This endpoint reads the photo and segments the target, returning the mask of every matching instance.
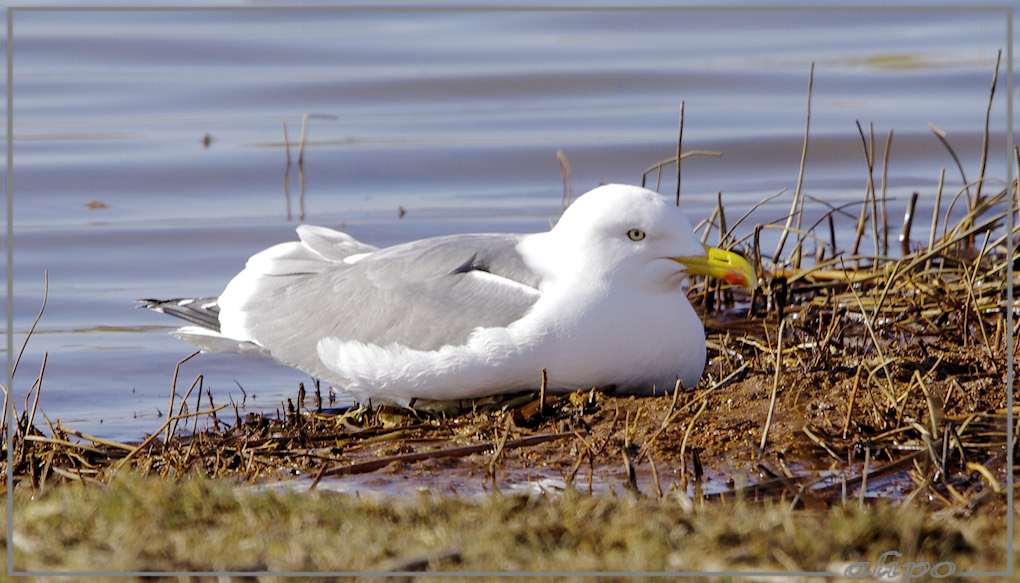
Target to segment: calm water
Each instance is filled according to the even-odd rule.
[[[217,295],[250,254],[291,237],[299,219],[297,166],[285,175],[284,119],[295,163],[303,116],[310,114],[303,169],[305,222],[337,227],[377,246],[456,231],[543,231],[560,212],[562,189],[556,154],[561,149],[571,164],[575,194],[607,181],[640,182],[642,170],[674,153],[680,103],[685,102],[685,148],[723,152],[722,158],[690,158],[683,166],[683,201],[695,222],[709,215],[721,190],[731,222],[755,202],[796,184],[804,126],[810,65],[816,63],[805,193],[832,204],[862,199],[867,176],[856,121],[874,125],[878,148],[894,129],[888,184],[891,212],[899,217],[909,192],[921,191],[921,212],[930,211],[940,168],[949,167],[946,192],[954,194],[962,183],[951,159],[926,124],[946,130],[970,178],[976,177],[988,93],[997,51],[1005,48],[1005,21],[992,12],[874,12],[333,10],[128,12],[64,11],[14,13],[14,323],[16,352],[42,303],[44,270],[49,272],[48,304],[13,380],[18,410],[48,353],[40,407],[50,419],[104,437],[134,440],[159,428],[168,412],[173,366],[193,348],[169,335],[173,319],[134,308],[135,298]],[[201,373],[216,405],[244,399],[247,406],[276,408],[307,376],[262,360],[230,355],[201,355],[182,366],[178,394]],[[1005,87],[1000,87],[992,116],[993,137],[989,176],[1005,177]],[[785,216],[789,194],[764,207],[755,218],[762,223]],[[667,177],[660,189],[672,193],[675,183]],[[926,219],[915,236],[926,240]]]

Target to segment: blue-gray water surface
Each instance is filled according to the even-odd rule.
[[[731,222],[760,200],[789,189],[757,212],[754,223],[783,218],[796,185],[806,120],[809,73],[814,62],[809,145],[803,185],[805,194],[832,205],[863,200],[868,175],[857,122],[876,135],[878,181],[886,138],[894,131],[885,185],[891,213],[900,216],[909,193],[920,192],[919,215],[930,216],[940,170],[946,168],[946,192],[953,196],[963,183],[955,164],[928,124],[944,130],[971,180],[977,178],[989,91],[998,51],[1007,48],[1003,13],[986,11],[482,10],[448,9],[207,10],[25,10],[13,12],[13,114],[14,346],[17,354],[44,298],[44,272],[49,275],[48,303],[13,377],[18,412],[47,355],[39,408],[51,421],[107,438],[132,440],[159,429],[169,410],[174,365],[193,348],[168,334],[176,325],[172,318],[134,308],[137,297],[216,296],[252,253],[292,237],[301,221],[335,227],[377,246],[453,232],[544,230],[560,214],[563,191],[557,151],[569,161],[575,195],[605,182],[640,182],[644,169],[675,154],[680,106],[684,103],[684,148],[723,153],[684,160],[681,201],[695,223],[710,215],[720,191]],[[304,374],[257,358],[202,354],[181,366],[178,396],[200,375],[214,402],[273,409],[310,379]],[[1007,170],[1005,64],[991,117],[989,176],[1004,179]],[[296,165],[304,116],[308,117],[302,168]],[[674,170],[667,167],[659,189],[674,192]],[[926,218],[913,231],[918,240],[927,241]]]

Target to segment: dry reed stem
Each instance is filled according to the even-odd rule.
[[[29,340],[34,333],[37,326],[45,310],[48,299],[48,270],[44,270],[44,282],[43,299],[39,311],[36,316],[26,335],[25,341],[23,343],[13,366],[12,370],[16,371],[26,348]]]
[[[170,402],[169,407],[167,410],[168,417],[172,417],[172,413],[174,409],[174,405],[176,394],[176,386],[180,368],[182,364],[201,353],[201,350],[196,350],[186,357],[177,362],[174,371],[171,387]],[[171,424],[167,423],[166,428],[166,436],[163,443],[169,443],[171,435]]]
[[[84,439],[98,445],[103,445],[114,448],[129,451],[133,451],[136,447],[130,445],[114,441],[92,436],[76,430],[67,428],[59,424],[57,427],[60,432]]]
[[[935,201],[933,208],[928,244],[927,248],[930,249],[934,248],[938,227],[938,219],[945,180],[945,167],[940,169]],[[931,266],[930,258],[925,265],[925,271],[930,270]]]
[[[508,437],[510,433],[512,422],[512,416],[506,413],[503,425],[503,434],[494,450],[488,465],[489,474],[493,489],[497,489],[496,469],[497,463],[503,452]]]
[[[46,366],[48,359],[48,352],[44,352],[37,379],[33,385],[35,392],[30,414],[26,424],[26,434],[27,432],[27,428],[34,426],[35,417],[38,409],[39,400],[42,389],[42,383],[45,373]],[[27,400],[28,396],[26,394],[26,410],[27,408]]]
[[[768,411],[759,446],[762,451],[764,451],[771,426],[777,397],[779,383],[782,367],[783,338],[785,327],[785,320],[781,320],[777,334],[777,345],[776,352],[775,369]]]
[[[980,203],[985,173],[986,172],[990,137],[990,121],[999,72],[1002,56],[1002,49],[997,52],[997,57],[989,92],[989,96],[986,111],[984,129],[982,141],[979,177],[975,195],[975,203]]]
[[[702,399],[700,407],[690,420],[682,438],[680,449],[681,469],[682,475],[686,475],[686,459],[685,454],[690,436],[694,426],[707,407],[708,403],[708,399]]]
[[[972,200],[970,192],[970,183],[967,179],[961,160],[952,147],[948,140],[947,133],[929,121],[928,126],[947,150],[955,162],[960,174],[962,182],[965,186],[965,190],[967,195],[968,207],[973,206],[974,201]]]
[[[885,145],[883,156],[883,165],[880,190],[881,190],[881,205],[880,209],[882,226],[882,254],[888,255],[889,251],[888,234],[887,195],[887,183],[891,145],[894,131],[890,129]]]
[[[910,254],[910,237],[919,193],[916,190],[912,195],[904,214],[903,227],[899,239],[901,253],[905,256]]]
[[[290,145],[288,135],[286,116],[282,120],[282,125],[284,145],[285,155],[285,166],[283,176],[283,189],[285,197],[286,209],[286,219],[289,223],[292,219],[290,204],[289,176],[291,165]]]
[[[677,156],[672,156],[656,163],[646,169],[642,174],[641,186],[646,188],[647,175],[653,171],[657,171],[659,176],[656,186],[654,190],[658,190],[661,184],[661,172],[663,167],[673,164],[677,162]],[[718,151],[698,150],[689,150],[680,155],[680,160],[693,156],[721,157],[723,153]]]
[[[850,425],[851,417],[856,396],[860,383],[862,367],[859,364],[855,375],[847,407],[847,411],[844,420],[844,426],[842,436],[843,440],[847,438],[847,433]]]
[[[773,264],[779,264],[781,256],[789,230],[792,226],[795,215],[798,221],[797,227],[799,231],[803,205],[802,188],[809,140],[811,112],[811,102],[813,87],[814,61],[810,68],[805,121],[805,128],[798,177],[790,210],[785,227],[780,237],[773,259]]]
[[[858,120],[857,127],[864,145],[864,151],[867,169],[867,180],[864,205],[862,207],[852,253],[856,255],[859,249],[859,244],[867,222],[867,209],[870,203],[871,211],[871,220],[874,244],[874,255],[879,255],[877,222],[878,220],[874,179],[875,147],[873,122],[869,124],[869,137],[866,138]]]
[[[684,123],[685,102],[681,101],[679,110],[678,135],[676,149],[676,173],[675,177],[676,181],[675,198],[676,207],[680,205],[680,201],[682,168],[682,150]]]
[[[556,154],[560,173],[563,184],[563,196],[561,202],[562,208],[565,210],[570,204],[573,198],[572,171],[571,166],[563,150],[559,149]]]
[[[333,468],[324,472],[324,476],[335,476],[370,472],[395,462],[403,463],[447,457],[461,457],[490,450],[499,445],[491,443],[482,444],[403,454]],[[536,444],[559,439],[573,435],[573,433],[564,432],[560,433],[528,436],[524,438],[506,441],[503,445],[503,450],[507,450],[531,446]]]

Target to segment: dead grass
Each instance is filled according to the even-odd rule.
[[[323,571],[598,571],[691,572],[714,571],[841,571],[854,562],[873,560],[892,548],[915,561],[953,561],[959,572],[1003,568],[1005,559],[1003,506],[998,502],[966,520],[946,515],[933,520],[922,511],[877,502],[862,510],[851,506],[790,513],[786,505],[735,500],[702,505],[671,496],[665,498],[588,496],[572,491],[553,497],[489,496],[473,499],[439,495],[381,501],[329,494],[251,490],[208,479],[167,480],[122,474],[103,487],[61,487],[38,496],[22,489],[15,494],[14,570],[131,572],[226,571],[318,572]]]

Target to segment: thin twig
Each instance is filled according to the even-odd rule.
[[[777,346],[775,367],[775,371],[767,416],[760,443],[760,449],[764,451],[772,422],[776,401],[782,365],[783,338],[785,327],[785,319],[780,321],[777,336]]]
[[[42,385],[48,358],[48,352],[44,352],[40,368],[35,387],[35,393],[32,408],[25,429],[26,436],[28,431],[32,426],[33,427],[41,393]]]
[[[948,141],[946,132],[945,132],[930,122],[928,122],[928,126],[933,132],[947,150],[955,162],[960,173],[962,181],[966,188],[968,204],[972,209],[974,202],[971,198],[969,184],[962,163],[954,150]]]
[[[810,131],[811,109],[811,104],[813,85],[814,62],[812,62],[810,70],[809,79],[805,128],[798,178],[785,229],[783,230],[773,258],[773,264],[780,264],[780,257],[784,247],[788,232],[793,223],[794,216],[798,216],[798,230],[800,225],[800,218],[802,206],[802,198],[801,193],[808,149],[808,140]]]
[[[903,226],[899,239],[902,254],[905,256],[909,254],[910,250],[910,238],[913,220],[919,193],[915,191],[912,194],[904,215]]]
[[[19,352],[18,356],[15,361],[12,371],[16,371],[26,348],[29,340],[33,334],[43,314],[47,304],[48,298],[48,270],[44,270],[44,287],[43,300],[40,309],[29,330]]]
[[[945,167],[940,169],[935,201],[933,209],[931,225],[927,249],[930,250],[934,247],[938,228],[938,218],[940,210],[945,177]],[[925,266],[925,271],[930,270],[931,264],[930,259]]]
[[[684,124],[684,110],[685,102],[681,100],[679,115],[679,124],[676,154],[677,158],[676,167],[676,179],[675,202],[676,206],[679,206],[680,202],[681,182],[681,175],[682,147]]]
[[[881,205],[880,209],[881,213],[882,229],[882,254],[888,255],[889,251],[888,234],[887,199],[887,183],[891,145],[893,137],[893,130],[890,129],[885,145],[883,161],[883,167],[880,190],[881,190]]]
[[[167,412],[168,416],[172,416],[174,408],[174,403],[176,395],[176,385],[181,365],[197,355],[200,354],[201,350],[197,350],[192,353],[178,362],[175,367],[171,388],[170,405]],[[165,443],[169,443],[171,436],[171,426],[168,419],[165,427],[166,431]]]
[[[689,422],[681,442],[680,453],[681,463],[686,467],[686,461],[685,454],[689,438],[696,423],[707,407],[708,402],[707,397],[701,401],[701,406]],[[685,476],[687,472],[683,472]]]
[[[128,451],[132,451],[137,447],[135,446],[126,444],[89,435],[82,432],[59,425],[59,420],[57,426],[61,432],[90,441],[94,443]]]
[[[646,187],[647,175],[653,171],[658,171],[660,174],[663,167],[676,162],[678,157],[674,156],[660,161],[646,169],[642,174],[642,179],[641,186]],[[689,150],[680,156],[680,160],[695,156],[721,157],[722,153],[717,151]],[[659,184],[657,183],[655,191],[659,189]]]
[[[493,489],[497,489],[496,465],[503,452],[507,439],[509,435],[512,423],[512,415],[505,415],[504,430],[503,434],[494,450],[493,454],[488,465],[489,473]]]
[[[542,377],[540,389],[539,415],[544,416],[545,415],[548,381],[548,375],[547,368],[542,368]]]
[[[844,422],[844,426],[841,438],[846,439],[848,434],[848,430],[850,425],[851,415],[857,391],[859,387],[861,376],[862,367],[859,364],[854,379],[850,395],[846,414]]]
[[[292,218],[290,202],[289,181],[289,175],[292,162],[291,163],[290,147],[287,128],[287,121],[285,117],[282,120],[284,145],[285,149],[285,167],[283,175],[283,188],[285,196],[286,210],[286,220],[289,222]]]
[[[990,137],[990,120],[997,83],[1002,54],[1001,48],[997,53],[997,58],[993,74],[986,113],[982,142],[980,168],[978,183],[976,188],[974,205],[980,204],[982,191],[987,163]]]
[[[660,480],[655,463],[653,457],[649,454],[648,459],[653,477],[654,485],[657,497],[661,499],[663,496],[663,492],[661,487]]]
[[[429,459],[435,459],[447,457],[460,457],[486,451],[496,447],[493,443],[481,444],[397,455],[345,465],[328,470],[322,475],[330,476],[356,474],[370,472],[395,462],[408,463]],[[507,441],[502,448],[506,450],[529,446],[574,435],[570,432],[535,435]]]
[[[856,255],[859,250],[859,245],[865,229],[868,205],[871,204],[872,211],[871,216],[873,228],[874,249],[875,255],[879,254],[877,227],[877,210],[874,183],[874,131],[873,124],[870,124],[870,142],[865,135],[861,125],[858,120],[856,123],[863,145],[867,170],[868,170],[864,204],[862,206],[856,230],[854,244],[850,253]]]
[[[570,164],[563,150],[559,149],[556,154],[563,185],[563,195],[561,205],[564,210],[569,206],[573,198],[572,177],[572,172]]]

